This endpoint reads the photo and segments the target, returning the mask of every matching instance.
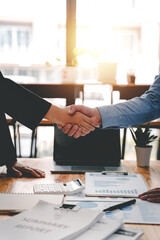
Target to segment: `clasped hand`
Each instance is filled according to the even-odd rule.
[[[71,119],[67,122],[67,120],[65,125],[62,124],[58,124],[58,127],[60,130],[61,128],[63,132],[69,136],[74,136],[72,137],[77,138],[81,136],[84,136],[90,132],[95,130],[95,128],[99,127],[101,123],[101,117],[99,112],[97,108],[91,108],[81,105],[72,105],[69,107],[65,108],[67,111],[68,115]],[[73,120],[74,118],[74,122]],[[80,125],[79,123],[80,121]]]

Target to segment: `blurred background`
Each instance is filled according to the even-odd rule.
[[[112,84],[128,84],[128,75],[134,76],[136,85],[148,85],[152,84],[156,75],[159,74],[160,66],[160,17],[159,13],[160,5],[160,0],[37,0],[0,0],[1,11],[0,16],[0,69],[5,76],[10,78],[19,83],[71,83],[85,83],[84,94],[84,104],[93,107],[103,105],[111,104],[111,98],[110,93]],[[40,127],[38,130],[37,144],[38,148],[37,157],[53,156],[53,138],[54,128],[48,127]],[[20,129],[22,156],[29,156],[31,137],[32,132],[28,129],[21,126]],[[125,155],[125,159],[135,159],[134,144],[128,130]],[[66,99],[53,99],[52,102],[60,106],[66,106]],[[119,93],[115,91],[114,96],[113,103],[120,102]],[[153,149],[151,158],[156,159],[157,140]],[[82,103],[81,96],[75,100],[77,105]],[[152,133],[159,134],[158,130],[154,129]],[[105,84],[97,84],[101,82]]]

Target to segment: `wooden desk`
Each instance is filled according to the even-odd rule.
[[[140,97],[143,93],[149,89],[150,85],[139,85],[133,84],[125,85],[113,84],[112,87],[111,101],[113,104],[113,91],[119,91],[120,93],[120,99],[124,99],[127,100],[131,99],[135,97]]]
[[[82,100],[83,102],[84,88],[84,84],[76,83],[75,84],[69,83],[55,83],[53,84],[22,84],[22,86],[35,93],[43,98],[66,98],[66,105],[67,105],[75,104],[75,100],[78,96],[79,97],[80,92],[82,92]]]
[[[35,183],[54,182],[65,182],[73,180],[76,178],[80,178],[84,184],[85,182],[85,176],[82,174],[50,174],[50,169],[52,169],[53,163],[52,159],[32,159],[28,158],[30,159],[19,159],[19,161],[30,166],[44,170],[45,170],[46,174],[46,176],[43,180],[43,178],[39,179],[35,178],[7,178],[5,174],[1,174],[0,177],[0,192],[9,193],[15,193],[20,192],[25,193],[23,192],[32,193],[33,191],[33,186]],[[128,171],[128,172],[133,173],[139,173],[143,175],[150,188],[158,187],[159,186],[160,188],[160,161],[151,161],[151,165],[150,168],[146,169],[144,168],[140,168],[136,166],[136,161],[128,161],[124,160],[123,163]],[[142,236],[141,240],[159,240],[160,238],[160,225],[130,224],[125,224],[127,227],[141,229],[144,231],[144,235]],[[2,221],[10,217],[5,215],[0,215],[0,221]]]

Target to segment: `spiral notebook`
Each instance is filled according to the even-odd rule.
[[[47,195],[43,194],[43,195],[38,194],[22,193],[0,193],[0,213],[16,213],[21,212],[25,210],[29,209],[33,207],[41,200],[57,205],[61,205],[62,204],[64,195]]]

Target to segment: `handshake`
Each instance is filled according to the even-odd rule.
[[[52,105],[45,117],[47,119],[57,124],[59,129],[62,129],[63,132],[69,136],[74,136],[72,137],[77,138],[81,136],[84,136],[93,131],[101,125],[101,116],[99,110],[96,108],[91,108],[81,105],[72,105],[64,108],[60,108],[56,106]]]

